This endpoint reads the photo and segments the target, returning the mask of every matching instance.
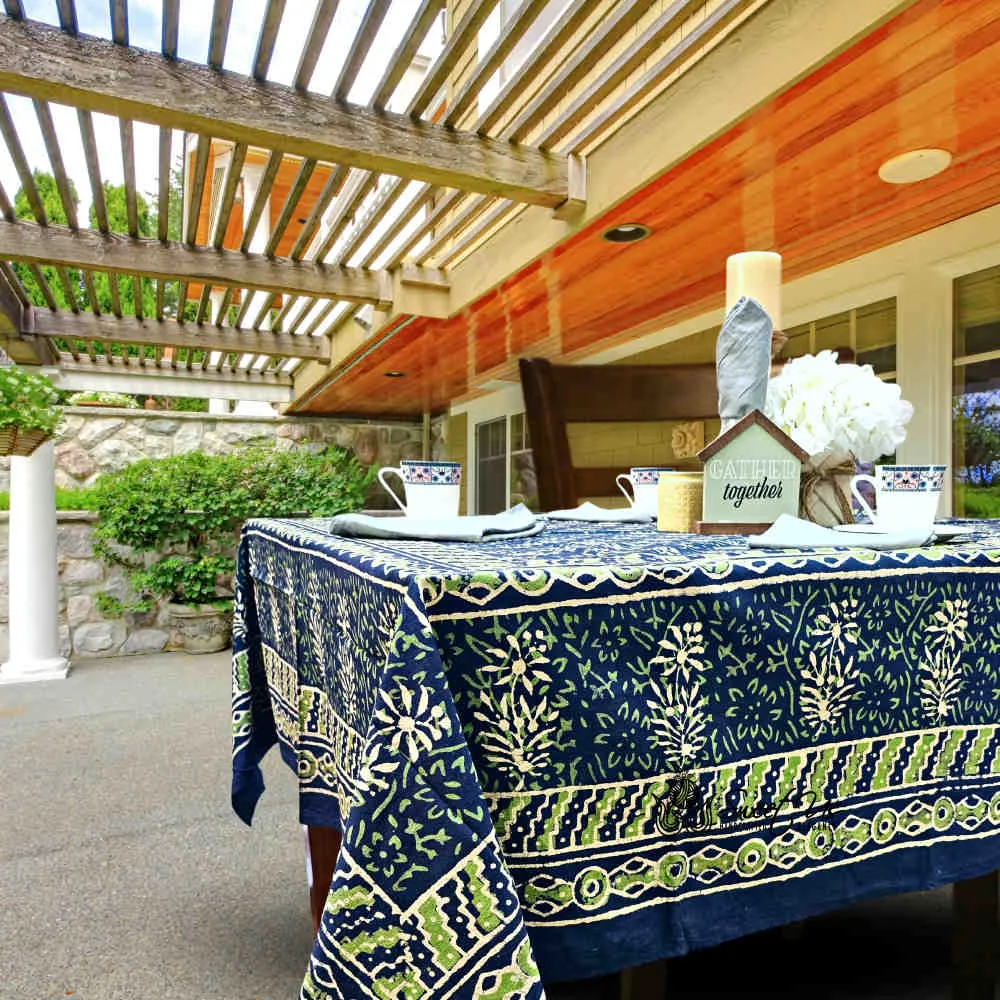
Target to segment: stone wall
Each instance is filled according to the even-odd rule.
[[[68,409],[56,437],[56,482],[59,487],[76,488],[92,485],[101,473],[118,470],[143,457],[162,457],[199,450],[212,454],[228,453],[245,445],[273,442],[280,448],[304,447],[316,451],[332,443],[353,450],[363,464],[394,465],[401,459],[422,457],[423,426],[412,422],[365,422],[320,418],[276,418],[76,407]],[[166,609],[114,619],[105,618],[97,608],[97,594],[103,591],[127,603],[134,598],[120,568],[110,568],[94,556],[91,531],[96,516],[83,512],[58,512],[58,553],[60,596],[60,639],[63,655],[79,658],[155,652],[180,644],[168,623]],[[0,663],[8,656],[8,514],[0,511]],[[446,458],[446,420],[438,419],[431,425],[431,457]],[[372,508],[394,506],[376,481],[367,500]],[[0,491],[9,489],[9,459],[0,459]]]
[[[280,448],[304,447],[316,451],[334,443],[353,451],[363,465],[395,465],[401,459],[422,457],[423,427],[415,422],[362,422],[329,418],[255,417],[169,411],[153,411],[89,407],[68,407],[55,439],[56,486],[74,488],[92,485],[101,473],[118,470],[142,458],[158,458],[200,450],[209,454],[225,454],[246,445],[273,443]],[[446,458],[446,420],[438,419],[431,425],[431,458]],[[392,502],[376,482],[367,499],[368,506],[385,507]],[[0,490],[9,490],[9,460],[0,458]]]

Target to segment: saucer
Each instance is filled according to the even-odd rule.
[[[934,523],[933,528],[933,533],[935,540],[945,541],[974,533],[977,529],[973,526],[942,523]],[[900,529],[885,529],[873,524],[863,523],[835,525],[832,529],[839,532],[874,535],[882,535],[891,533]]]

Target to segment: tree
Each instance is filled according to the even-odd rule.
[[[35,169],[32,176],[48,221],[56,224],[67,225],[68,218],[54,178],[51,174]],[[33,278],[27,265],[15,261],[13,267],[33,305],[44,308],[48,306],[47,300]],[[71,305],[63,283],[55,267],[48,265],[40,265],[41,271],[59,308],[69,309]],[[23,187],[16,191],[14,202],[14,211],[17,218],[37,221]],[[69,283],[76,299],[82,290],[80,271],[76,269],[67,269]],[[75,208],[80,203],[73,182],[69,181],[70,194]]]

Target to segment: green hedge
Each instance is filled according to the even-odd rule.
[[[72,489],[67,489],[56,487],[56,509],[60,511],[78,511],[83,510],[92,511],[96,509],[96,501],[94,491],[86,488]],[[0,491],[0,510],[5,511],[9,510],[9,492]]]

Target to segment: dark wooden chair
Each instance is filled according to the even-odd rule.
[[[575,507],[581,498],[619,496],[615,475],[626,471],[630,464],[669,465],[678,468],[701,468],[697,459],[675,461],[669,449],[657,461],[633,462],[605,468],[577,467],[572,457],[567,425],[575,423],[702,421],[718,418],[718,401],[715,365],[560,365],[541,358],[521,358],[520,373],[541,510]]]

